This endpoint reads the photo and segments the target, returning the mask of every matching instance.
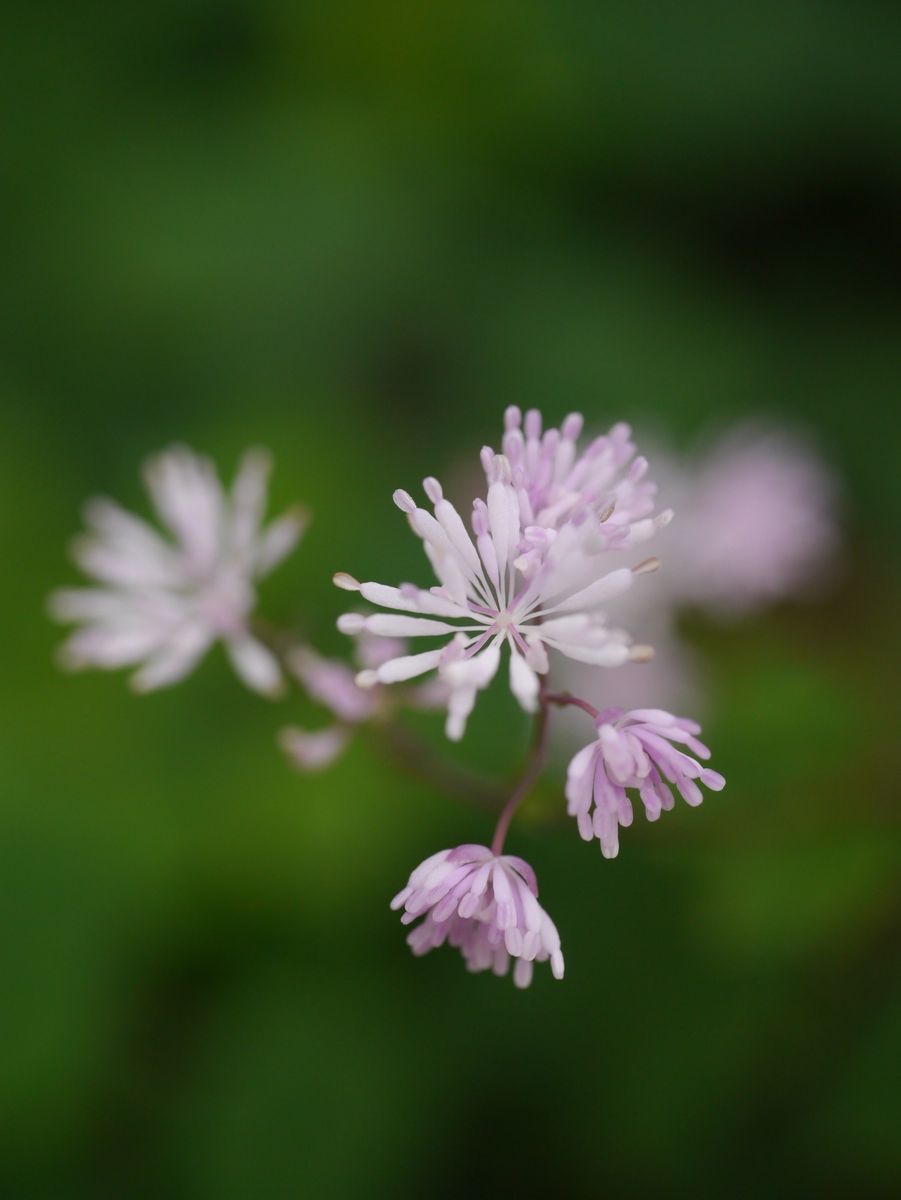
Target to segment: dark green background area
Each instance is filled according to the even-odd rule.
[[[3,551],[0,759],[0,1196],[14,1200],[125,1197],[207,1200],[309,1196],[607,1195],[889,1196],[901,1186],[898,1077],[901,1046],[899,767],[889,665],[897,655],[897,462],[901,11],[891,3],[632,4],[537,0],[305,4],[179,0],[140,6],[88,3],[7,5],[0,49],[5,210],[0,337],[0,529]],[[390,494],[432,472],[445,478],[498,433],[503,406],[515,402],[557,419],[580,408],[594,426],[625,418],[682,446],[737,420],[768,417],[809,427],[843,481],[844,567],[839,584],[815,606],[786,606],[731,630],[691,618],[686,634],[709,656],[714,763],[730,780],[725,793],[626,832],[620,859],[606,863],[561,815],[562,761],[514,828],[509,846],[533,862],[567,954],[563,984],[542,970],[526,994],[492,977],[469,977],[449,950],[414,961],[387,903],[418,859],[445,845],[491,837],[489,819],[389,770],[361,743],[329,774],[306,780],[288,771],[273,745],[280,724],[312,717],[300,700],[269,706],[237,685],[217,650],[181,688],[137,700],[119,675],[60,676],[51,659],[62,634],[44,618],[46,592],[77,577],[63,555],[84,497],[102,491],[142,508],[138,469],[145,455],[178,439],[215,456],[227,473],[247,443],[275,451],[274,504],[304,500],[316,517],[300,550],[263,588],[263,611],[337,652],[335,568],[378,579],[428,578]],[[459,759],[502,774],[514,768],[529,731],[501,686],[481,701]],[[422,724],[440,744],[440,717]]]

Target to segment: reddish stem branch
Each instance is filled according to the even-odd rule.
[[[601,711],[588,702],[569,693],[551,693],[546,696],[547,703],[562,707],[572,706],[577,707],[583,711],[595,720],[599,717]]]
[[[523,774],[500,814],[491,845],[491,851],[496,856],[501,854],[508,829],[515,812],[531,791],[543,768],[547,753],[547,739],[549,719],[549,708],[548,697],[542,692],[538,711],[536,715],[531,752]]]

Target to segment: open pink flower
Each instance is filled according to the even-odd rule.
[[[496,856],[486,846],[463,845],[434,854],[414,870],[406,887],[391,902],[392,909],[404,909],[401,921],[407,925],[424,915],[424,920],[411,932],[407,940],[415,955],[421,955],[447,942],[461,951],[469,971],[477,972],[490,969],[497,975],[505,975],[514,959],[514,984],[527,988],[532,978],[534,962],[549,961],[554,978],[563,978],[564,964],[557,929],[537,900],[538,890],[535,873],[526,861],[511,855]]]
[[[568,768],[566,791],[569,815],[576,817],[580,834],[586,841],[598,837],[605,858],[614,858],[619,850],[618,829],[632,824],[633,812],[627,789],[637,790],[649,820],[656,820],[661,812],[675,806],[670,785],[674,784],[687,803],[695,807],[704,799],[698,782],[717,792],[726,785],[723,776],[698,762],[710,758],[710,751],[697,737],[701,728],[693,721],[656,709],[639,709],[628,712],[612,707],[596,717],[598,738],[576,754]],[[687,746],[698,758],[679,750],[679,744]]]
[[[538,414],[529,414],[525,441],[514,426],[506,437],[517,462],[487,449],[482,455],[489,481],[487,496],[473,504],[472,535],[434,477],[424,480],[424,489],[433,507],[431,514],[403,490],[393,496],[421,541],[440,584],[427,590],[408,583],[396,588],[375,582],[360,582],[342,571],[335,576],[336,584],[393,613],[367,616],[353,611],[340,617],[339,628],[352,635],[365,631],[386,638],[439,638],[443,645],[422,653],[392,658],[357,677],[362,686],[404,681],[436,669],[449,690],[447,736],[458,741],[478,695],[498,673],[504,646],[508,649],[510,689],[525,712],[536,711],[541,677],[549,671],[549,651],[594,666],[612,667],[649,657],[649,647],[632,645],[628,634],[607,624],[606,604],[629,589],[636,575],[656,567],[656,560],[609,570],[606,551],[627,549],[670,521],[671,512],[646,517],[651,497],[639,486],[646,464],[636,459],[623,480],[618,475],[633,453],[625,429],[598,440],[573,462],[577,418],[567,418],[562,435],[553,430],[537,441]]]

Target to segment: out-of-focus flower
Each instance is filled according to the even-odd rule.
[[[359,669],[374,670],[384,661],[405,653],[406,645],[398,640],[378,638],[364,632],[356,640],[355,651],[356,669],[344,661],[322,657],[309,647],[299,646],[288,652],[288,666],[311,698],[330,711],[336,720],[331,726],[312,731],[293,726],[279,732],[279,743],[291,762],[302,771],[315,771],[329,766],[346,747],[355,728],[375,719],[386,720],[401,702],[411,708],[426,710],[443,707],[446,702],[446,689],[436,680],[426,685],[404,690],[402,695],[392,695],[391,690],[379,685],[363,689],[357,683]]]
[[[627,596],[629,629],[655,647],[653,662],[639,666],[628,665],[611,678],[567,661],[556,683],[602,707],[614,702],[624,708],[656,707],[704,709],[704,660],[678,633],[678,613],[691,606],[716,617],[736,619],[776,602],[808,596],[824,581],[828,583],[839,545],[838,482],[802,436],[782,430],[740,426],[705,450],[681,460],[664,448],[654,447],[654,470],[662,494],[679,514],[660,539],[662,567],[653,587],[632,592]],[[562,723],[567,735],[574,730],[575,718],[566,713]],[[608,611],[612,621],[622,617],[616,600]]]
[[[490,969],[499,976],[508,973],[511,959],[515,960],[513,975],[516,986],[525,987],[531,982],[534,962],[549,961],[554,978],[561,979],[565,970],[557,929],[537,900],[538,888],[534,871],[523,859],[508,855],[496,856],[486,846],[464,845],[432,855],[413,871],[407,886],[391,901],[392,910],[403,908],[402,922],[408,925],[424,914],[424,921],[412,930],[407,940],[415,955],[422,955],[446,942],[461,950],[468,969],[474,972]]]
[[[443,637],[445,645],[423,653],[392,658],[357,677],[362,687],[404,681],[435,669],[449,689],[447,735],[455,741],[461,737],[478,693],[490,683],[498,669],[504,644],[510,649],[510,689],[526,712],[537,708],[541,676],[549,670],[549,649],[577,661],[608,668],[650,655],[647,646],[632,646],[629,635],[608,625],[602,606],[628,589],[636,575],[656,567],[656,560],[606,571],[604,552],[630,547],[670,521],[671,513],[633,519],[650,501],[635,490],[643,468],[624,490],[622,510],[616,518],[617,473],[628,456],[620,443],[626,435],[599,440],[572,466],[576,418],[567,419],[564,435],[552,430],[537,442],[538,414],[529,414],[531,436],[524,441],[509,415],[507,439],[520,459],[515,470],[506,455],[482,452],[490,483],[486,500],[475,500],[472,517],[473,539],[435,478],[423,481],[435,515],[418,506],[408,493],[398,490],[393,497],[421,541],[441,585],[426,591],[409,584],[396,588],[373,582],[361,583],[346,573],[335,575],[335,584],[395,613],[366,616],[352,612],[340,617],[339,628],[350,635],[367,631],[383,637]],[[546,447],[547,464],[558,464],[552,474],[557,483],[542,484],[542,447]],[[534,515],[535,503],[547,525],[524,525],[523,513]],[[526,469],[533,448],[538,462],[531,474]]]
[[[288,759],[302,771],[311,772],[327,768],[337,759],[347,746],[350,736],[350,727],[334,724],[319,730],[308,730],[294,726],[286,727],[279,731],[278,742]]]
[[[619,851],[618,829],[632,824],[633,812],[627,789],[637,790],[649,821],[675,806],[670,784],[674,784],[687,803],[695,807],[704,799],[697,781],[717,792],[726,785],[723,776],[698,762],[710,758],[710,751],[697,737],[701,727],[687,718],[679,718],[661,709],[641,709],[628,712],[611,707],[597,715],[598,738],[576,754],[568,768],[566,791],[569,814],[576,817],[580,834],[586,841],[598,837],[605,858],[614,858]],[[685,745],[697,758],[678,749],[673,743]]]
[[[237,674],[250,688],[269,696],[280,693],[284,679],[275,656],[251,631],[250,620],[256,602],[255,585],[292,551],[305,526],[306,516],[296,508],[263,527],[270,459],[265,452],[253,449],[244,456],[230,492],[224,491],[212,462],[178,446],[148,461],[144,477],[155,509],[170,537],[164,537],[150,524],[107,499],[94,499],[84,509],[88,532],[73,544],[74,561],[100,586],[59,590],[50,597],[50,609],[56,619],[81,623],[61,649],[61,660],[67,668],[114,668],[142,664],[131,680],[134,690],[144,692],[176,683],[190,672],[216,639],[222,641]]]
[[[673,472],[673,503],[678,505],[680,519],[668,534],[664,551],[668,568],[661,578],[663,593],[669,591],[671,602],[699,607],[719,616],[740,616],[786,598],[803,595],[827,567],[839,544],[836,514],[837,484],[827,468],[803,440],[785,431],[744,428],[733,431],[695,462]]]

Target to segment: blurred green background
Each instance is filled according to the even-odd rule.
[[[189,0],[117,4],[11,3],[0,48],[6,206],[0,365],[0,493],[6,641],[0,682],[0,888],[3,894],[0,1051],[0,1196],[14,1200],[142,1196],[207,1200],[292,1196],[611,1195],[890,1196],[901,1186],[898,753],[888,665],[897,653],[899,478],[893,456],[898,388],[901,9],[891,2],[553,3]],[[499,432],[502,408],[513,401],[557,420],[575,407],[598,426],[623,417],[687,447],[706,429],[761,415],[807,425],[844,482],[843,582],[816,606],[785,606],[732,630],[693,619],[687,634],[710,658],[713,692],[707,732],[728,790],[624,835],[620,859],[607,863],[559,816],[562,763],[513,832],[509,847],[534,863],[567,955],[562,985],[542,969],[526,994],[489,976],[469,977],[449,950],[415,962],[386,903],[418,860],[442,846],[491,837],[488,819],[388,770],[359,742],[332,772],[312,779],[291,774],[273,746],[279,725],[312,717],[298,700],[273,707],[240,688],[218,651],[180,688],[136,700],[119,674],[59,675],[51,657],[63,634],[43,616],[46,592],[77,577],[63,555],[84,497],[102,491],[143,510],[138,468],[147,453],[182,439],[230,470],[247,443],[275,450],[274,505],[302,499],[316,515],[302,548],[264,587],[263,611],[337,652],[335,568],[378,579],[428,578],[389,494],[431,472],[445,476]],[[500,688],[482,701],[459,758],[504,773],[515,765],[529,730]]]

